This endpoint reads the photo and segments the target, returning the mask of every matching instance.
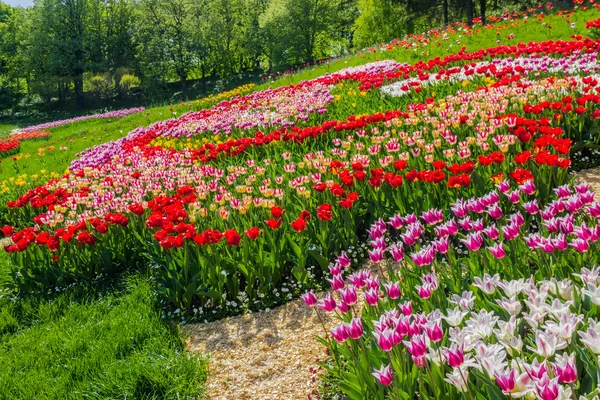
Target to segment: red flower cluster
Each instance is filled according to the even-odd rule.
[[[4,140],[0,140],[0,157],[3,157],[12,154],[16,153],[20,147],[20,143],[18,140],[14,139],[8,139]]]
[[[13,134],[9,138],[14,139],[20,141],[31,140],[48,138],[51,134],[51,132],[47,131],[33,131],[29,132],[25,132]]]

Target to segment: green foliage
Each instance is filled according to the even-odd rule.
[[[125,74],[121,76],[119,83],[119,85],[126,91],[128,91],[134,88],[139,87],[141,82],[139,78],[137,76],[130,74]]]
[[[178,334],[162,322],[152,287],[145,279],[135,278],[130,280],[122,294],[105,295],[90,293],[82,297],[77,295],[83,289],[72,289],[50,301],[31,298],[14,303],[0,299],[0,399],[119,399],[128,398],[201,399],[205,377],[205,360],[186,354]]]
[[[393,5],[391,0],[358,0],[358,4],[359,16],[355,22],[354,44],[358,47],[368,46],[374,44],[387,42],[393,38],[402,36],[404,27],[396,22],[402,19],[403,10],[399,7]]]
[[[93,93],[98,97],[102,96],[106,96],[110,94],[114,87],[112,80],[108,77],[104,75],[94,75],[88,80],[84,80],[84,88]]]

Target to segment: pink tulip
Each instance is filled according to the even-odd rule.
[[[515,379],[516,373],[513,369],[508,371],[505,371],[501,373],[497,373],[495,376],[497,383],[504,394],[509,394],[515,387]]]
[[[346,325],[347,331],[350,338],[355,340],[359,338],[363,335],[363,331],[362,320],[361,318],[353,318],[350,323]]]
[[[423,299],[428,299],[431,295],[431,289],[426,286],[416,286],[417,294]]]
[[[369,271],[365,270],[359,270],[348,277],[348,281],[357,288],[361,288],[365,286],[366,286],[366,280],[371,277]]]
[[[347,305],[351,306],[357,302],[357,295],[356,288],[353,286],[349,286],[340,290],[339,291],[339,292],[343,302]]]
[[[536,384],[536,390],[538,395],[541,400],[557,400],[559,393],[559,386],[556,378],[551,380],[547,379],[541,383]]]
[[[385,386],[387,386],[391,384],[393,380],[393,378],[391,372],[390,365],[384,366],[382,365],[380,369],[379,370],[375,369],[374,370],[373,375],[377,380],[380,383]]]
[[[559,198],[565,198],[570,196],[571,194],[571,192],[568,184],[564,185],[554,189],[554,191]]]
[[[502,209],[497,205],[497,204],[487,209],[487,211],[486,211],[492,218],[497,219],[501,218],[503,215]]]
[[[349,337],[346,327],[347,326],[343,323],[339,325],[338,325],[330,330],[330,332],[332,336],[337,342],[342,343],[346,341]]]
[[[487,247],[487,248],[493,256],[497,259],[502,259],[506,254],[504,247],[502,243],[503,242],[499,242],[495,243],[491,246]]]
[[[308,292],[307,292],[301,296],[302,299],[308,307],[310,307],[314,306],[317,302],[317,298],[313,291],[312,290]]]
[[[534,215],[538,213],[539,211],[539,207],[536,199],[532,200],[523,204],[524,209],[531,215]]]
[[[596,202],[594,202],[589,206],[587,207],[589,214],[595,218],[600,218],[600,203]]]
[[[573,247],[576,251],[583,253],[583,252],[587,252],[589,249],[589,244],[587,241],[577,238],[575,239],[569,243],[569,246]]]
[[[388,222],[394,229],[399,230],[404,224],[402,217],[398,214],[396,214]]]
[[[442,340],[444,336],[444,333],[441,328],[439,324],[440,323],[430,323],[425,326],[425,330],[427,334],[427,335],[432,342],[438,342]]]
[[[351,265],[351,261],[349,257],[345,251],[342,251],[341,255],[337,258],[337,264],[342,268],[346,268],[350,266]]]
[[[412,356],[412,359],[415,365],[420,368],[424,367],[426,362],[426,357],[424,356],[418,357]]]
[[[346,313],[351,310],[349,306],[343,301],[342,300],[339,304],[338,302],[337,309],[342,313]]]
[[[376,289],[370,288],[365,293],[365,301],[366,301],[368,305],[373,306],[377,305],[379,301],[379,295]]]
[[[575,361],[575,354],[573,354],[561,357],[559,361],[553,365],[553,370],[560,383],[565,383],[567,384],[575,382],[577,379],[577,369]]]
[[[402,242],[398,242],[390,246],[388,250],[392,256],[395,261],[397,262],[401,261],[404,257],[404,248]]]
[[[458,348],[457,344],[452,344],[451,348],[445,348],[445,353],[444,355],[448,363],[452,367],[457,367],[461,366],[464,362],[464,353],[462,348]]]
[[[330,264],[329,266],[329,270],[332,276],[334,276],[334,277],[341,274],[342,270],[341,266],[340,265],[336,263],[337,264]]]
[[[509,241],[512,240],[518,236],[519,236],[519,227],[515,224],[510,224],[502,227],[502,228],[504,239]]]
[[[390,299],[396,299],[401,296],[400,295],[400,288],[398,283],[396,282],[389,282],[389,283],[382,285],[385,287],[387,294]]]
[[[327,312],[331,312],[335,310],[337,306],[337,304],[335,300],[331,294],[329,294],[324,298],[322,299],[318,306],[320,308],[326,311]]]
[[[404,344],[408,352],[414,357],[421,357],[427,355],[427,349],[426,340],[424,335],[413,335],[410,341],[404,341]]]
[[[515,204],[520,202],[520,196],[521,192],[517,190],[515,190],[509,193],[506,193],[505,192],[506,196],[511,203]]]
[[[466,239],[461,239],[461,242],[464,243],[467,248],[471,251],[476,251],[482,246],[483,242],[483,238],[481,234],[482,233],[475,233],[467,235]]]
[[[378,345],[383,351],[388,352],[393,348],[394,344],[394,331],[388,328],[381,332],[374,332],[375,337]]]
[[[404,303],[399,305],[400,310],[403,315],[408,316],[412,315],[412,301],[407,301]]]
[[[381,262],[383,259],[383,250],[378,248],[374,248],[373,250],[368,251],[369,256],[372,262],[377,263]]]
[[[433,241],[432,243],[435,248],[436,251],[441,254],[445,254],[448,252],[449,248],[449,241],[448,237],[445,237],[438,240]]]
[[[535,194],[536,190],[536,189],[535,185],[533,181],[529,180],[530,181],[527,181],[519,187],[519,190],[523,193],[527,195],[531,195]]]
[[[333,290],[337,291],[345,287],[345,283],[341,275],[336,275],[331,279],[327,279]]]
[[[483,232],[488,238],[492,240],[496,240],[499,236],[499,231],[496,225],[490,225],[490,226],[484,229]]]
[[[510,190],[510,182],[507,180],[505,180],[503,181],[497,185],[498,190],[502,193],[505,194]]]
[[[437,209],[430,209],[422,214],[421,218],[429,225],[433,225],[443,221],[443,212]]]

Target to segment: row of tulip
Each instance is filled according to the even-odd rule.
[[[55,128],[63,125],[75,123],[92,119],[106,119],[119,118],[144,111],[145,107],[136,107],[138,108],[120,109],[122,110],[111,111],[103,113],[81,116],[68,119],[53,121],[45,123],[29,126],[15,130],[13,134],[18,134],[43,130]]]
[[[100,166],[116,158],[122,157],[137,147],[144,148],[153,140],[159,137],[191,137],[201,134],[225,134],[240,138],[260,129],[266,131],[305,124],[307,119],[310,126],[324,121],[320,114],[329,115],[335,119],[345,119],[355,111],[336,105],[344,101],[333,102],[330,88],[345,83],[356,83],[361,94],[368,95],[373,89],[382,87],[385,83],[400,79],[419,78],[428,79],[430,74],[444,73],[445,68],[449,69],[468,63],[491,59],[541,54],[557,57],[570,57],[580,53],[596,53],[600,47],[600,41],[583,39],[572,41],[552,41],[513,46],[502,46],[466,53],[463,49],[457,54],[409,65],[387,60],[358,67],[350,68],[291,86],[257,92],[222,102],[210,109],[184,114],[180,118],[159,122],[149,127],[135,129],[124,138],[88,149],[78,156],[70,166],[71,170]],[[506,85],[507,80],[520,78],[517,70],[511,74],[493,70],[488,74],[502,80],[498,85]],[[380,96],[376,93],[369,96],[370,102],[365,103],[365,112],[380,108]],[[325,113],[331,105],[342,109],[336,114]]]

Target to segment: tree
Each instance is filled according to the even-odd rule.
[[[47,35],[51,54],[50,63],[50,70],[60,77],[71,79],[73,83],[77,106],[82,109],[84,105],[83,76],[89,59],[89,52],[86,46],[86,21],[88,9],[88,0],[39,0],[34,7],[39,25],[33,28],[40,30],[40,34]]]
[[[187,81],[194,65],[195,50],[193,17],[195,13],[193,7],[195,3],[191,0],[141,0],[138,18],[140,23],[137,29],[139,46],[138,51],[145,74],[141,74],[148,79],[157,79],[162,82],[174,75],[179,79],[183,99],[187,101]]]
[[[391,0],[358,0],[357,6],[359,15],[355,22],[355,33],[353,41],[356,47],[364,47],[379,43],[387,42],[397,37],[401,36],[406,28],[399,23],[403,16],[403,7],[399,4]]]

